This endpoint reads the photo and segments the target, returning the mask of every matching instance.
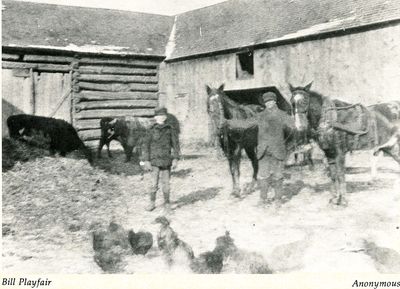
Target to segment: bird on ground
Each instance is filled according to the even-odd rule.
[[[380,273],[389,273],[393,274],[400,273],[400,254],[396,251],[390,248],[383,247],[377,246],[377,244],[373,242],[368,241],[364,239],[363,242],[363,250],[366,255],[370,256],[373,261],[376,268]]]
[[[194,258],[194,254],[192,248],[186,243],[180,239],[178,237],[177,233],[171,228],[169,220],[166,217],[162,216],[155,219],[155,223],[161,224],[161,227],[157,237],[157,242],[159,250],[160,250],[165,258],[168,265],[171,266],[179,259],[180,262],[189,262]]]
[[[217,274],[223,272],[231,273],[264,274],[270,274],[272,272],[267,263],[261,255],[254,252],[250,252],[240,249],[234,244],[234,240],[230,235],[229,231],[226,231],[225,235],[221,236],[216,239],[216,245],[213,251],[209,251],[199,255],[199,257],[195,258],[191,264],[191,268],[194,272],[208,274],[212,273]]]
[[[94,260],[103,271],[109,273],[116,273],[121,271],[124,265],[123,258],[129,251],[129,244],[127,234],[123,227],[112,221],[106,230],[97,230],[92,233],[93,238],[92,240],[94,252],[95,250]]]
[[[140,231],[136,233],[135,234],[134,230],[129,230],[128,235],[128,239],[130,244],[132,248],[133,253],[139,255],[145,255],[151,248],[153,244],[153,237],[151,233],[150,232],[146,232]]]
[[[203,274],[217,274],[221,273],[223,267],[224,255],[225,250],[224,249],[218,241],[219,239],[217,238],[215,247],[212,251],[208,251],[201,254],[193,260],[190,266],[193,272]]]
[[[217,238],[217,245],[222,251],[224,255],[224,267],[227,272],[232,272],[246,274],[269,274],[273,273],[266,261],[262,255],[256,252],[250,252],[239,248],[235,245],[234,240],[230,235],[229,231],[227,231],[224,236]]]

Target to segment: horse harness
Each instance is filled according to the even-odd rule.
[[[336,132],[344,132],[345,136],[349,134],[353,136],[352,140],[350,144],[351,150],[359,149],[361,145],[360,140],[360,136],[366,135],[371,131],[374,133],[369,141],[376,145],[378,144],[377,125],[376,117],[371,117],[371,112],[366,107],[359,103],[340,107],[336,106],[332,100],[325,98],[322,105],[321,116],[318,128],[319,138],[322,148],[327,148],[333,139],[336,145],[340,145],[343,140],[338,135]],[[340,111],[346,111],[354,109],[356,114],[355,124],[357,129],[340,122]],[[359,130],[364,126],[365,130]],[[347,136],[345,140],[348,140]]]

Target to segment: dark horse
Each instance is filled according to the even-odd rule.
[[[218,138],[222,149],[229,162],[230,171],[232,176],[233,186],[232,196],[240,197],[240,169],[241,153],[244,148],[253,166],[253,176],[252,181],[247,189],[248,191],[252,191],[257,181],[258,165],[258,161],[256,152],[258,135],[258,125],[245,130],[231,128],[223,124],[225,119],[246,119],[254,116],[264,108],[260,105],[242,105],[230,99],[223,91],[224,85],[222,85],[217,89],[205,86],[208,94],[207,109],[214,127],[214,133]],[[285,99],[278,99],[277,104],[280,109],[286,111],[289,115],[291,111],[291,105]],[[287,150],[293,150],[295,147],[294,134],[289,134],[286,139]]]
[[[350,104],[337,100],[333,100],[310,90],[311,83],[304,87],[290,87],[292,94],[291,102],[294,109],[296,127],[298,131],[308,131],[310,135],[314,138],[324,152],[328,160],[330,176],[332,180],[333,184],[332,192],[334,195],[330,202],[339,205],[346,205],[345,158],[346,153],[356,150],[371,149],[381,150],[390,155],[400,164],[399,145],[400,147],[400,133],[398,128],[394,126],[383,116],[380,113],[370,110],[359,104]]]
[[[215,134],[218,138],[222,149],[229,162],[230,171],[232,176],[233,186],[232,195],[236,197],[240,197],[240,168],[241,154],[243,149],[245,150],[247,155],[251,161],[253,169],[253,177],[250,185],[249,190],[253,189],[257,181],[258,163],[256,152],[257,142],[258,127],[240,131],[229,129],[223,124],[223,119],[245,119],[254,116],[258,110],[262,110],[262,107],[256,105],[248,106],[240,105],[228,97],[223,91],[224,85],[222,85],[217,89],[206,86],[208,97],[207,106],[207,110],[215,130]]]

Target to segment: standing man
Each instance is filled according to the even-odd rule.
[[[283,186],[283,171],[287,153],[284,134],[285,130],[295,130],[294,120],[287,114],[276,106],[277,97],[275,93],[271,92],[267,92],[262,95],[262,100],[265,105],[265,110],[259,113],[253,118],[242,120],[227,120],[228,127],[235,129],[244,129],[249,128],[255,125],[259,126],[258,135],[257,155],[259,162],[259,167],[260,203],[265,205],[268,201],[268,193],[271,186],[275,191],[275,198],[271,199],[282,203],[284,197]]]
[[[164,205],[166,209],[170,209],[170,180],[171,166],[175,167],[178,159],[180,158],[180,149],[178,135],[174,127],[166,122],[167,118],[167,108],[160,108],[155,111],[155,119],[156,123],[152,126],[143,141],[142,156],[142,161],[139,163],[146,169],[152,171],[152,181],[150,195],[150,202],[146,210],[151,211],[155,209],[156,194],[160,183],[164,198]]]

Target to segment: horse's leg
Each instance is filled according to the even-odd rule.
[[[249,186],[249,187],[246,188],[246,192],[249,193],[253,191],[257,183],[257,179],[258,169],[259,169],[257,156],[255,151],[255,147],[245,147],[245,150],[247,155],[251,161],[253,169],[253,173],[252,180]]]
[[[345,204],[344,196],[346,192],[345,173],[345,169],[344,165],[345,155],[344,153],[335,149],[328,149],[323,151],[328,159],[329,171],[329,175],[332,181],[331,193],[333,195],[329,202],[336,205]]]
[[[233,187],[231,195],[235,197],[240,197],[240,165],[241,151],[242,149],[240,145],[236,144],[235,144],[233,148],[231,148],[231,151],[229,161],[230,169],[232,177]]]
[[[347,206],[347,186],[345,178],[345,157],[346,157],[345,153],[342,152],[338,155],[336,165],[337,165],[339,188],[339,196],[338,205]]]
[[[338,195],[339,193],[339,188],[338,175],[336,162],[336,158],[328,158],[329,174],[330,177],[332,182],[331,189],[332,198],[329,201],[330,203],[337,204],[339,199]]]
[[[314,169],[314,163],[312,157],[313,149],[311,149],[306,152],[306,157],[309,169],[309,170],[313,171]]]
[[[377,171],[378,167],[379,160],[382,154],[383,154],[380,150],[379,152],[375,154],[373,150],[372,152],[371,159],[371,179],[372,181],[377,179],[378,173]]]
[[[106,142],[108,157],[111,158],[112,158],[112,155],[110,151],[110,141],[108,141]]]

